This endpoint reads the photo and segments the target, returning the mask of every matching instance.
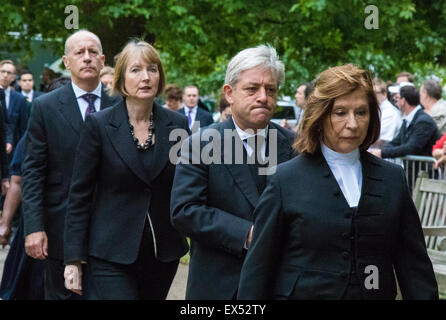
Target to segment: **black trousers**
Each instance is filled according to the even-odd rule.
[[[155,258],[154,247],[150,226],[146,223],[137,260],[133,263],[129,265],[115,263],[103,260],[90,256],[87,263],[88,291],[86,298],[89,300],[163,300],[166,298],[172,282],[177,271],[179,260],[167,263],[163,263]]]
[[[45,295],[45,300],[82,300],[82,297],[71,291],[66,289],[65,286],[64,274],[65,266],[62,260],[53,259],[48,257],[44,260],[45,262],[44,287]],[[81,281],[84,283],[84,280]]]

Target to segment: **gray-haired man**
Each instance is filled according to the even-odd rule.
[[[270,161],[269,166],[291,159],[294,155],[291,146],[294,136],[292,132],[270,122],[276,106],[278,87],[284,80],[284,64],[279,60],[275,49],[269,46],[263,45],[241,51],[229,63],[223,88],[225,96],[231,107],[232,117],[224,122],[212,125],[191,136],[188,142],[191,146],[198,140],[202,151],[212,147],[223,152],[210,163],[201,157],[199,163],[185,161],[177,164],[171,200],[171,214],[173,225],[182,233],[191,238],[191,257],[186,295],[186,299],[217,299],[230,300],[236,297],[240,272],[246,251],[249,247],[253,229],[252,214],[266,183],[266,175],[260,174],[262,163]],[[192,151],[186,153],[182,149],[181,160],[192,159]],[[240,146],[242,162],[237,161],[237,145]],[[259,143],[257,148],[249,143],[255,140]],[[215,139],[209,139],[207,135],[212,135]]]

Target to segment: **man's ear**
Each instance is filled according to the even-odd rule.
[[[223,87],[223,91],[226,99],[232,106],[233,103],[232,95],[233,93],[233,89],[229,84],[225,84]]]
[[[64,64],[66,69],[69,70],[70,70],[69,61],[67,57],[67,56],[64,55],[62,58]]]

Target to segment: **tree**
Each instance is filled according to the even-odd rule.
[[[284,94],[292,95],[297,84],[313,79],[319,72],[331,66],[352,62],[361,67],[370,68],[380,77],[393,80],[397,72],[404,70],[415,72],[444,68],[446,63],[445,47],[446,2],[440,1],[402,0],[395,2],[352,0],[327,1],[323,0],[245,0],[164,0],[136,0],[121,2],[117,0],[83,0],[57,1],[3,0],[0,22],[1,30],[20,32],[20,37],[13,39],[5,33],[0,34],[0,43],[12,50],[19,48],[29,48],[30,39],[39,33],[58,54],[63,54],[63,41],[73,30],[64,29],[65,6],[70,4],[79,7],[79,26],[97,33],[102,40],[108,64],[112,64],[112,58],[132,36],[140,37],[154,44],[161,53],[168,81],[185,85],[195,82],[205,94],[217,93],[223,84],[225,70],[228,60],[241,49],[263,43],[269,43],[276,47],[285,63],[287,80],[282,90]],[[379,29],[366,29],[363,24],[368,15],[364,9],[369,5],[375,5],[379,11]]]

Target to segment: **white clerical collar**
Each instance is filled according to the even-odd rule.
[[[358,148],[349,153],[340,153],[335,151],[328,147],[322,142],[321,143],[321,149],[324,156],[327,162],[327,163],[331,163],[336,162],[337,164],[344,165],[352,165],[359,161],[360,157],[360,153]]]
[[[321,142],[321,150],[326,160],[328,165],[334,176],[346,200],[350,207],[357,207],[361,196],[362,180],[362,169],[359,150],[357,149],[349,153],[339,153],[329,148]]]
[[[237,132],[239,136],[242,141],[248,138],[258,135],[263,136],[266,140],[267,132],[269,125],[268,125],[263,129],[258,129],[256,130],[252,129],[248,130],[252,132],[248,132],[241,129],[234,120],[234,119],[235,118],[231,117]]]
[[[84,90],[79,87],[72,81],[71,83],[76,97],[78,99],[83,95],[87,93],[91,93],[94,94],[100,98],[101,98],[101,83],[100,81],[98,85],[92,92],[88,92]]]

